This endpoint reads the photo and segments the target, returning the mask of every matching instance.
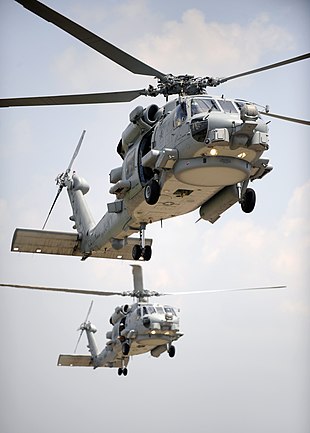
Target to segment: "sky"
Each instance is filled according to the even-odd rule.
[[[286,284],[288,289],[276,291],[241,292],[169,297],[164,300],[181,309],[181,329],[184,335],[176,344],[176,356],[171,360],[165,353],[158,359],[143,355],[130,360],[128,377],[118,377],[115,370],[58,368],[56,364],[59,353],[72,353],[78,337],[76,330],[86,315],[91,299],[95,301],[90,320],[98,327],[97,344],[104,346],[110,315],[123,300],[0,288],[0,310],[1,384],[0,430],[4,433],[72,431],[122,429],[128,433],[168,431],[175,432],[249,433],[307,433],[310,427],[309,408],[310,391],[309,362],[310,297],[309,292],[310,214],[309,127],[272,119],[270,123],[270,149],[266,154],[274,168],[271,174],[251,185],[256,190],[257,203],[253,214],[244,214],[236,204],[213,225],[205,221],[197,222],[199,211],[147,227],[147,236],[153,238],[153,258],[143,265],[144,283],[147,289],[172,292]],[[130,290],[132,286],[131,262],[91,259],[82,262],[77,258],[10,253],[11,238],[16,227],[41,229],[57,190],[54,180],[67,166],[83,129],[87,130],[82,148],[73,168],[90,182],[91,189],[86,198],[97,222],[106,211],[106,204],[114,199],[109,193],[109,171],[122,164],[115,148],[127,124],[130,111],[138,105],[164,104],[162,97],[151,99],[142,97],[132,103],[74,107],[2,108],[0,115],[0,281],[8,283],[111,290]],[[226,76],[309,52],[309,1],[289,1],[232,2],[190,1],[104,0],[74,1],[48,0],[46,4],[157,69],[165,73]],[[139,89],[155,83],[151,77],[135,76],[10,0],[0,2],[1,97],[30,96]],[[212,93],[249,100],[270,108],[273,113],[309,119],[309,60],[226,83]],[[48,230],[72,231],[68,196],[63,192],[47,225]],[[78,351],[86,353],[86,339],[82,338]]]

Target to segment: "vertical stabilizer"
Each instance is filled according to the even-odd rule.
[[[139,297],[144,291],[143,284],[143,280],[142,269],[140,265],[131,265],[132,267],[133,278],[134,286],[134,294],[138,296],[135,297]]]
[[[84,196],[89,190],[89,186],[83,178],[78,176],[74,173],[71,181],[67,189],[73,213],[73,216],[69,218],[75,223],[74,229],[75,227],[80,234],[84,235],[95,226],[94,220],[90,212],[87,204],[85,200]]]

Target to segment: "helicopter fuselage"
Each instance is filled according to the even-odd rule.
[[[108,205],[109,211],[97,225],[81,229],[84,234],[85,251],[101,248],[109,242],[117,249],[121,249],[124,241],[131,234],[140,230],[141,226],[190,212],[200,207],[200,217],[214,223],[224,211],[241,199],[249,180],[259,179],[271,170],[266,159],[261,159],[263,152],[268,149],[268,127],[259,116],[257,109],[253,104],[207,96],[198,95],[176,99],[168,103],[162,108],[153,105],[145,109],[138,107],[130,114],[131,122],[126,129],[118,146],[118,152],[123,159],[123,165],[111,171],[110,176],[112,186],[109,191],[116,196],[116,200]],[[146,195],[146,188],[150,188],[151,202]],[[155,197],[152,189],[156,185]],[[78,189],[75,185],[72,190]]]
[[[89,322],[83,323],[79,329],[86,332],[91,357],[83,355],[59,355],[58,365],[63,366],[85,366],[118,368],[118,375],[122,374],[127,375],[127,367],[130,357],[149,352],[154,357],[159,357],[162,353],[167,351],[170,357],[175,356],[175,347],[171,344],[183,335],[179,330],[179,318],[177,314],[176,309],[168,305],[150,304],[147,300],[144,302],[140,301],[130,306],[126,304],[115,308],[115,310],[110,319],[110,322],[113,326],[112,330],[107,332],[106,336],[108,340],[104,349],[100,352],[97,347],[94,334],[97,330],[95,326]]]
[[[270,172],[272,167],[268,165],[269,160],[261,157],[268,148],[268,125],[260,118],[256,105],[247,102],[203,95],[192,95],[172,100],[161,108],[154,104],[144,109],[138,105],[129,115],[130,123],[124,131],[116,150],[123,160],[122,165],[110,171],[111,193],[116,196],[115,201],[108,204],[108,211],[97,224],[92,217],[84,197],[89,189],[88,183],[74,172],[72,176],[67,172],[60,178],[67,189],[73,212],[71,218],[78,233],[76,238],[69,233],[49,232],[17,229],[13,239],[12,251],[39,252],[53,254],[81,255],[84,259],[90,256],[126,259],[151,259],[151,240],[145,240],[145,229],[148,224],[188,213],[199,208],[200,218],[213,223],[236,202],[240,202],[243,210],[248,213],[253,210],[255,203],[255,193],[248,185],[250,181],[261,178]],[[130,235],[140,232],[140,239],[133,239]]]

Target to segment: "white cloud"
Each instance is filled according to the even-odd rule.
[[[178,20],[165,21],[159,14],[154,15],[145,2],[140,0],[116,6],[107,12],[105,7],[96,11],[96,15],[102,14],[102,25],[92,30],[98,31],[99,35],[150,65],[166,73],[183,74],[193,74],[199,76],[211,75],[218,76],[228,75],[257,66],[263,56],[269,53],[280,52],[293,46],[293,37],[286,28],[278,26],[272,23],[267,14],[261,14],[246,24],[232,23],[208,22],[206,14],[197,9],[187,9]],[[118,90],[114,83],[120,83],[118,88],[126,88],[127,78],[131,82],[143,83],[141,76],[135,77],[110,61],[102,59],[91,50],[77,53],[77,46],[71,46],[58,55],[56,67],[62,79],[66,79],[79,90],[83,84],[87,87],[96,84],[107,89]],[[113,29],[110,25],[109,15],[114,16]],[[88,14],[81,24],[87,26],[89,19]],[[140,30],[136,31],[138,21]],[[104,26],[104,33],[99,31]],[[100,20],[96,18],[95,24]],[[139,36],[144,33],[143,38]]]
[[[282,303],[281,307],[281,311],[285,312],[283,313],[288,313],[292,315],[296,315],[302,317],[310,317],[310,305],[303,302],[299,300],[300,301],[289,302],[291,301],[286,301]]]
[[[279,51],[287,48],[293,44],[293,38],[287,30],[271,23],[267,15],[260,15],[244,25],[234,23],[226,24],[218,22],[207,22],[205,15],[197,9],[190,9],[184,12],[180,21],[172,21],[164,23],[157,35],[148,35],[138,46],[137,50],[146,61],[156,65],[164,71],[169,71],[172,67],[175,74],[189,73],[200,74],[228,74],[248,68],[256,65],[265,52]]]
[[[306,284],[308,275],[308,269],[307,262],[310,250],[309,208],[305,201],[310,195],[310,180],[295,190],[289,202],[287,209],[278,224],[271,226],[253,220],[247,221],[241,218],[237,220],[228,220],[221,229],[205,232],[203,252],[204,261],[208,266],[212,265],[216,266],[221,261],[239,262],[239,257],[243,257],[239,264],[241,270],[254,274],[268,276],[274,275],[292,283]]]

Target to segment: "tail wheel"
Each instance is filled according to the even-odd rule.
[[[247,188],[242,199],[241,203],[241,207],[244,213],[251,213],[253,210],[255,206],[256,202],[256,195],[255,191],[251,188]]]
[[[127,376],[128,372],[127,368],[126,367],[124,368],[118,368],[118,375],[120,376],[122,375]]]
[[[154,180],[149,181],[145,187],[144,190],[144,197],[146,201],[149,205],[153,205],[156,204],[160,196],[160,186],[158,182],[153,179]]]

